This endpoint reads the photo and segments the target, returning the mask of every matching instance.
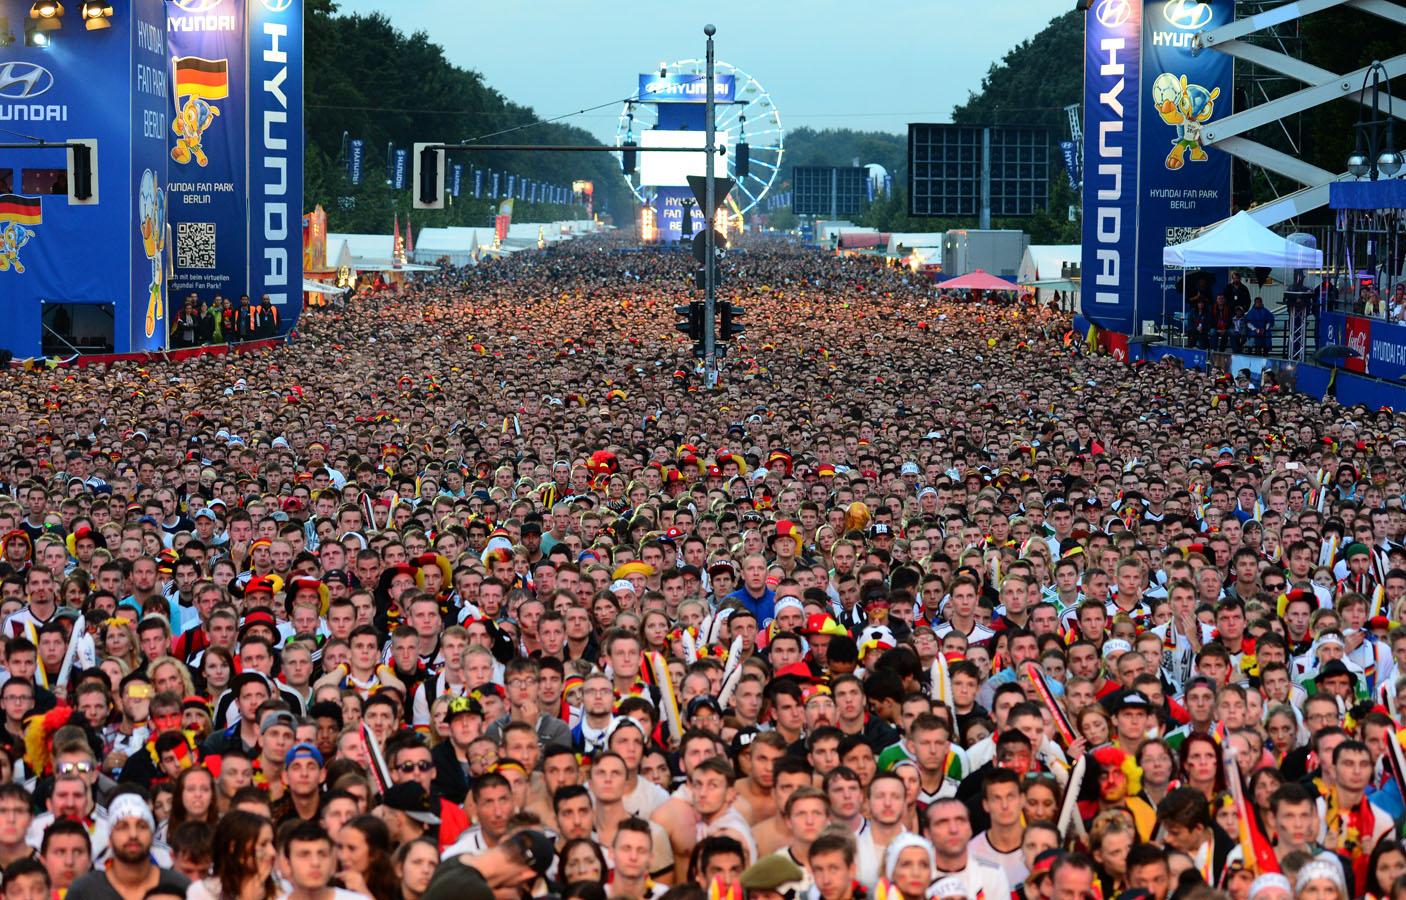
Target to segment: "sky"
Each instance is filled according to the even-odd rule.
[[[492,2],[485,0],[337,0],[342,13],[383,13],[403,32],[425,31],[455,65],[481,72],[487,83],[512,101],[530,106],[541,116],[553,116],[627,97],[638,85],[638,74],[657,70],[659,63],[704,57],[704,23],[716,25],[716,57],[749,73],[770,92],[784,127],[846,128],[906,134],[908,122],[950,122],[951,110],[977,88],[989,65],[1073,6],[1072,0],[891,0],[883,3],[783,0],[719,0],[697,5],[651,2],[637,4],[551,0]],[[620,104],[564,120],[586,129],[613,144]]]

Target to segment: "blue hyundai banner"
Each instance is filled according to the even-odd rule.
[[[407,185],[409,162],[409,150],[396,148],[393,155],[393,164],[392,187],[396,190],[403,190]]]
[[[1075,142],[1071,140],[1062,140],[1059,144],[1068,177],[1070,189],[1078,191],[1079,179],[1077,155]]]
[[[505,196],[509,198],[514,197],[515,182],[516,176],[512,174],[508,174],[506,178],[505,192]]]
[[[490,199],[498,199],[500,182],[500,173],[492,173],[492,182],[490,195]]]
[[[1081,303],[1084,315],[1097,325],[1126,334],[1133,334],[1136,290],[1138,136],[1142,0],[1096,0],[1086,14],[1084,81],[1084,156],[1086,172],[1083,195]]]
[[[462,164],[454,164],[452,167],[451,192],[453,197],[459,197],[461,193],[463,170]]]
[[[657,74],[639,74],[639,100],[649,103],[672,102],[706,102],[707,94],[706,77],[702,74],[678,74],[661,76]],[[714,89],[714,102],[731,102],[735,99],[735,80],[732,74],[720,74],[715,76]]]
[[[355,185],[361,185],[363,181],[364,151],[364,141],[360,139],[354,139],[350,141],[349,154],[349,172],[351,183]]]
[[[302,235],[300,226],[303,196],[303,0],[248,0],[249,212],[249,294],[255,298],[267,293],[276,307],[281,334],[294,326],[302,305]]]
[[[482,198],[483,174],[483,170],[475,169],[473,176],[473,194],[475,198]]]
[[[1178,294],[1174,286],[1182,272],[1162,269],[1163,247],[1188,239],[1201,228],[1230,216],[1230,156],[1221,150],[1202,148],[1200,138],[1208,123],[1231,113],[1232,57],[1216,52],[1191,53],[1191,41],[1196,33],[1224,25],[1234,20],[1234,0],[1146,0],[1143,10],[1140,145],[1138,186],[1137,311],[1135,324],[1161,317],[1165,299]]]
[[[246,188],[246,42],[244,0],[165,0],[164,10],[169,36],[169,106],[173,127],[168,130],[170,163],[165,185],[173,242],[174,267],[168,288],[178,303],[191,293],[208,303],[219,293],[237,304],[238,296],[247,291],[248,270]]]
[[[134,0],[131,6],[133,32],[129,39],[134,90],[130,91],[130,182],[136,189],[128,193],[109,182],[109,197],[118,214],[126,205],[125,227],[119,233],[127,235],[131,264],[128,280],[127,315],[122,317],[119,302],[115,324],[126,323],[128,352],[169,347],[168,325],[175,317],[171,302],[183,303],[185,299],[170,289],[171,258],[181,247],[179,225],[171,224],[173,193],[161,190],[176,167],[168,143],[169,134],[156,126],[168,115],[171,88],[177,87],[164,78],[171,47],[164,26],[169,11],[163,0]],[[233,222],[221,219],[234,242],[242,246],[237,209]],[[223,152],[226,140],[213,141],[209,152]],[[220,257],[221,264],[237,264],[227,253]],[[229,203],[221,203],[221,213],[228,211]],[[174,234],[176,247],[170,246]]]

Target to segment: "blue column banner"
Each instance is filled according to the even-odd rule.
[[[302,306],[302,235],[300,226],[303,201],[303,0],[248,0],[249,201],[249,293],[253,299],[268,293],[277,311],[279,333],[285,333],[295,325]]]
[[[539,184],[533,181],[531,191],[531,202],[535,203],[538,199],[538,194]]]
[[[1207,124],[1232,112],[1232,57],[1215,51],[1192,55],[1192,39],[1197,32],[1222,26],[1234,20],[1235,0],[1145,0],[1142,19],[1142,76],[1139,96],[1142,107],[1138,164],[1137,291],[1135,330],[1141,322],[1161,317],[1165,299],[1178,294],[1172,289],[1181,272],[1169,269],[1163,277],[1162,248],[1190,238],[1198,229],[1230,216],[1231,159],[1226,152],[1201,147],[1201,136]]]
[[[519,179],[518,195],[518,199],[525,201],[527,198],[527,187],[528,183],[527,179]]]
[[[473,175],[473,194],[475,198],[482,198],[483,176],[483,170],[475,169]]]
[[[162,67],[168,73],[171,126],[167,130],[171,163],[161,186],[166,189],[167,211],[175,247],[170,248],[174,264],[169,289],[179,303],[192,291],[207,303],[218,293],[238,304],[238,295],[248,291],[246,123],[246,22],[243,12],[244,0],[213,0],[204,4],[185,0],[165,0],[163,11],[169,35],[168,59]]]
[[[169,43],[166,29],[167,7],[164,0],[136,0],[132,4],[130,120],[128,126],[131,139],[130,190],[117,189],[110,195],[115,212],[126,206],[125,229],[131,262],[128,278],[112,280],[126,283],[127,296],[114,305],[116,346],[125,342],[128,351],[153,350],[169,347],[168,323],[176,317],[170,307],[173,297],[183,304],[184,298],[170,291],[168,280],[174,248],[170,245],[177,226],[171,224],[173,194],[166,189],[167,179],[176,169],[168,142],[171,132],[159,126],[171,121],[172,83],[167,81]],[[211,142],[210,153],[225,152],[231,146],[242,150],[241,143],[222,136]],[[234,222],[221,221],[233,243],[242,246],[236,206]],[[242,206],[242,198],[221,197],[221,214],[229,210],[233,198]],[[238,272],[237,261],[226,256],[222,261]],[[127,335],[120,334],[122,322],[126,323]]]
[[[364,149],[364,141],[360,139],[352,139],[349,145],[349,172],[351,183],[355,185],[361,185],[363,181]]]
[[[875,198],[875,178],[872,176],[866,179],[866,197],[867,201],[872,203]]]
[[[409,150],[398,148],[394,150],[393,179],[393,190],[403,190],[407,184],[409,162],[408,158]]]
[[[892,196],[893,184],[893,179],[891,174],[885,174],[883,177],[883,191],[886,196]]]
[[[463,170],[462,164],[454,164],[452,170],[451,191],[453,197],[459,197],[461,193]]]
[[[1084,157],[1087,174],[1084,180],[1082,229],[1082,307],[1085,317],[1100,326],[1131,335],[1135,318],[1138,137],[1142,0],[1097,0],[1086,15],[1084,87]]]
[[[1072,190],[1078,190],[1079,179],[1078,166],[1075,141],[1069,140],[1062,140],[1059,144],[1069,181],[1069,185]]]
[[[500,173],[492,173],[492,181],[490,199],[497,199],[499,195]]]
[[[514,192],[516,175],[508,174],[506,180],[506,197],[511,198],[515,196]]]

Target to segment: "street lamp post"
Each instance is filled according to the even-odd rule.
[[[1366,177],[1375,182],[1380,176],[1393,177],[1402,167],[1402,155],[1395,146],[1392,114],[1381,112],[1378,102],[1380,91],[1385,90],[1388,110],[1393,106],[1388,72],[1380,61],[1374,60],[1366,71],[1359,101],[1359,117],[1355,125],[1357,145],[1346,161],[1349,173],[1358,179]],[[1370,100],[1368,91],[1370,81]]]

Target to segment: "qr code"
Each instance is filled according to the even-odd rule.
[[[1190,227],[1169,227],[1165,229],[1165,245],[1172,246],[1184,242],[1193,238],[1199,229]]]
[[[216,265],[216,225],[211,222],[181,222],[177,224],[176,241],[176,267],[183,269],[214,269]]]

